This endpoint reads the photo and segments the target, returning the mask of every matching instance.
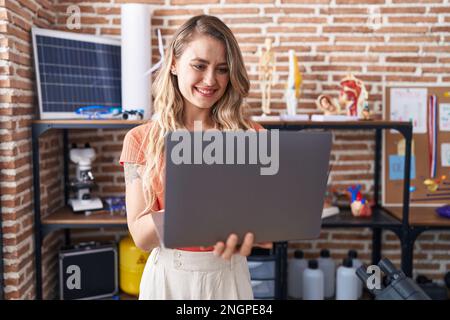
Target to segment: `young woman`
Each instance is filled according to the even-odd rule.
[[[160,246],[155,223],[151,215],[164,210],[164,138],[168,132],[178,129],[193,130],[195,121],[200,121],[203,129],[233,130],[244,129],[253,129],[258,130],[263,128],[245,118],[243,110],[243,99],[248,93],[250,85],[239,47],[235,38],[229,28],[217,17],[202,15],[191,18],[177,30],[166,52],[165,59],[153,85],[154,113],[152,120],[129,131],[125,138],[120,163],[124,165],[126,188],[127,221],[130,232],[137,246],[145,250],[153,250],[148,260],[141,280],[140,299],[252,299],[253,297],[246,257],[250,254],[254,237],[252,233],[247,233],[240,247],[236,246],[239,238],[234,234],[210,247],[166,249]],[[260,244],[269,248],[272,244]]]

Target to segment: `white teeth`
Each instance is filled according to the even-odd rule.
[[[196,88],[199,92],[203,94],[208,95],[212,94],[214,91],[215,90],[204,90],[197,88]]]

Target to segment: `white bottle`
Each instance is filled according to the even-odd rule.
[[[337,269],[336,282],[336,300],[358,300],[358,282],[360,281],[356,274],[356,269],[354,269],[351,258],[346,257],[343,261],[343,265]]]
[[[358,255],[356,250],[349,250],[348,253],[348,257],[352,259],[353,267],[356,271],[362,264],[362,261],[357,258]],[[359,300],[362,296],[363,290],[363,283],[360,281],[358,281],[358,298]]]
[[[296,250],[294,253],[294,258],[290,259],[288,263],[288,297],[294,299],[302,299],[302,293],[303,288],[302,284],[303,282],[302,278],[303,276],[303,272],[307,267],[307,262],[305,258],[304,260],[304,255],[302,250]]]
[[[328,249],[323,249],[320,253],[320,258],[318,259],[318,263],[319,269],[323,271],[324,277],[324,298],[332,298],[335,293],[335,286],[336,266],[334,260],[330,257],[330,253]]]
[[[308,263],[308,268],[305,269],[303,273],[303,300],[324,300],[324,276],[322,271],[318,268],[318,264],[317,260],[310,260]]]

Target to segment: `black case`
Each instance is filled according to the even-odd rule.
[[[91,242],[89,243],[84,243],[74,246],[61,249],[59,253],[59,274],[60,300],[86,299],[99,299],[113,296],[119,293],[118,282],[118,255],[116,243],[99,243]]]

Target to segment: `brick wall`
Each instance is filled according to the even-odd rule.
[[[32,25],[48,28],[56,23],[56,13],[51,2],[46,0],[27,1],[19,0],[15,1],[0,1],[0,168],[2,219],[3,243],[4,247],[5,299],[34,298],[34,272],[35,268],[33,256],[33,205],[31,143],[31,120],[35,118],[36,108],[36,97],[34,89],[34,79],[30,30]],[[61,203],[57,200],[61,198],[58,162],[53,160],[57,154],[58,145],[62,145],[59,136],[53,133],[41,139],[43,165],[42,170],[43,214],[47,214]],[[55,247],[58,235],[54,234],[47,239],[45,248]],[[52,286],[56,279],[49,278],[45,285]],[[50,268],[52,272],[56,272],[55,268]]]
[[[102,0],[96,1],[0,0],[0,183],[4,239],[5,291],[7,299],[34,298],[32,163],[31,158],[30,121],[36,118],[36,99],[30,40],[30,25],[66,30],[67,6],[75,4],[81,9],[81,32],[116,37],[120,36],[120,4],[126,2],[150,3],[154,8],[152,23],[155,28],[161,28],[165,44],[178,26],[192,15],[203,13],[217,15],[229,25],[239,41],[252,82],[251,94],[248,100],[253,112],[258,112],[260,96],[257,78],[257,51],[263,46],[265,37],[273,38],[276,53],[278,82],[273,89],[272,107],[276,113],[284,109],[283,91],[288,71],[287,50],[292,48],[296,51],[303,76],[302,96],[298,112],[315,113],[314,99],[321,93],[337,94],[338,81],[349,71],[364,80],[370,95],[369,104],[379,116],[382,111],[382,89],[384,85],[403,84],[450,84],[450,6],[448,0],[248,0],[219,0],[211,1],[165,0],[143,1]],[[334,136],[332,181],[334,185],[343,188],[357,180],[368,193],[373,187],[373,134],[366,132],[336,132]],[[94,173],[100,186],[99,195],[123,195],[123,175],[117,162],[125,131],[99,130],[95,131],[70,131],[70,141],[83,142],[91,138],[98,154]],[[62,204],[61,166],[62,141],[60,132],[51,131],[40,139],[42,165],[41,169],[42,213],[47,214]],[[296,248],[305,249],[308,257],[316,257],[321,248],[330,248],[333,257],[340,260],[349,248],[356,248],[367,263],[370,259],[371,234],[369,229],[328,229],[323,231],[318,241],[291,243],[290,254]],[[445,271],[450,269],[450,233],[433,231],[420,236],[415,248],[415,274],[422,273],[436,279],[442,279]],[[44,240],[44,297],[53,297],[56,289],[56,254],[62,238],[60,233],[54,233]],[[399,263],[399,241],[393,233],[383,233],[383,254]],[[74,234],[75,239],[86,239],[99,233],[91,230],[85,230]],[[380,26],[369,23],[371,16],[369,12],[381,12],[382,22]],[[153,60],[158,61],[157,42],[153,37]],[[103,230],[101,235],[116,235],[117,230]]]

